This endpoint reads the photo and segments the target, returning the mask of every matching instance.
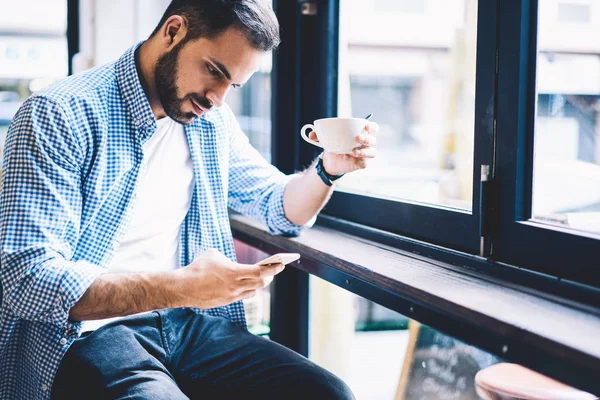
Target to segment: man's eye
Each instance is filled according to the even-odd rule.
[[[213,76],[218,76],[220,75],[218,70],[215,69],[212,65],[208,64],[207,63],[207,68],[210,74],[215,75]]]

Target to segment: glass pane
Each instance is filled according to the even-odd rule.
[[[527,399],[558,398],[552,396],[560,392],[565,399],[595,399],[596,397],[565,385],[519,365],[510,362],[437,330],[435,326],[428,326],[331,284],[315,276],[310,276],[310,345],[309,358],[335,374],[348,384],[357,399],[366,400],[443,400],[462,400]]]
[[[271,77],[272,55],[265,55],[262,63],[259,69],[243,87],[237,90],[231,90],[227,97],[227,102],[236,116],[241,128],[248,137],[251,143],[263,156],[267,161],[271,162]]]
[[[68,72],[68,58],[66,34],[67,6],[66,0],[23,0],[16,2],[3,2],[0,14],[0,169],[2,165],[2,155],[7,130],[11,120],[23,101],[32,93],[45,87],[66,76]]]
[[[340,189],[383,197],[454,207],[471,210],[472,194],[477,4],[477,0],[340,0],[339,116],[363,117],[370,113],[380,126],[378,141],[379,154],[366,170],[347,175],[340,182]]]
[[[600,0],[540,0],[539,6],[537,74],[537,109],[535,122],[534,151],[533,219],[600,234]]]

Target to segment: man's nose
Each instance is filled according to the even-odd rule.
[[[213,88],[208,92],[206,96],[213,106],[217,107],[217,108],[222,106],[229,91],[230,87],[227,83],[227,85],[222,85]]]

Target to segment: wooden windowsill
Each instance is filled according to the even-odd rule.
[[[528,367],[566,383],[593,393],[600,393],[600,383],[597,379],[597,373],[600,369],[600,311],[588,305],[557,301],[550,296],[537,295],[532,291],[487,275],[404,251],[318,225],[293,238],[271,235],[263,226],[246,217],[231,215],[231,226],[235,238],[267,252],[296,252],[302,255],[301,260],[293,266],[344,288],[506,359]]]

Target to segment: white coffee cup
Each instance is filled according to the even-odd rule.
[[[314,124],[306,124],[301,129],[301,135],[304,140],[316,146],[323,148],[328,152],[336,154],[348,154],[352,153],[353,149],[362,145],[356,141],[356,137],[362,133],[366,132],[365,128],[368,122],[366,119],[356,118],[324,118],[314,121]],[[309,129],[315,131],[318,140],[314,140],[309,138],[305,132]]]

